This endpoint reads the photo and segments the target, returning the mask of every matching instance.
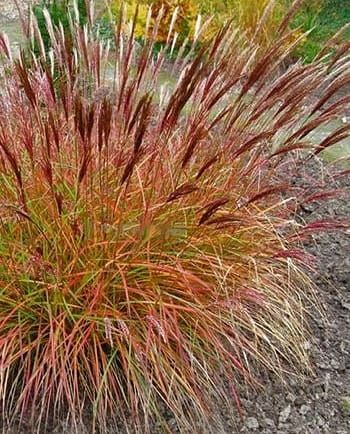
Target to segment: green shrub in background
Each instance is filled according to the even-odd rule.
[[[42,0],[39,4],[33,6],[33,13],[38,23],[39,30],[45,47],[45,50],[48,51],[51,45],[50,39],[44,14],[44,10],[47,9],[53,23],[56,27],[61,23],[67,35],[69,32],[69,10],[72,6],[72,1],[68,0]],[[87,15],[86,0],[76,0],[79,13],[79,25],[84,25],[87,21]],[[37,51],[37,47],[35,47],[35,51]]]
[[[310,32],[302,45],[296,50],[295,55],[309,64],[321,50],[325,42],[345,25],[350,22],[350,0],[305,0],[302,7],[296,15],[291,24],[292,29],[298,27],[304,32]],[[350,30],[347,30],[341,39],[350,38]]]

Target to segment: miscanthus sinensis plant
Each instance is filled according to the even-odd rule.
[[[350,103],[349,95],[329,104],[332,95],[350,81],[348,45],[340,47],[326,63],[326,51],[311,65],[296,64],[282,74],[276,74],[287,55],[285,40],[291,40],[286,26],[290,13],[279,29],[279,36],[262,55],[228,24],[204,48],[192,50],[167,67],[176,83],[162,83],[163,67],[172,40],[170,28],[167,46],[154,58],[153,44],[157,41],[156,28],[146,34],[146,42],[141,48],[133,38],[134,25],[126,26],[121,16],[115,31],[115,51],[96,41],[88,26],[71,29],[69,35],[47,23],[53,49],[47,54],[34,22],[31,33],[42,48],[40,56],[22,52],[19,58],[13,58],[7,38],[1,34],[0,43],[2,60],[0,102],[0,399],[3,423],[27,422],[37,429],[63,414],[73,423],[80,424],[87,408],[91,411],[94,429],[103,431],[114,418],[132,430],[149,431],[149,422],[171,411],[183,433],[197,420],[207,420],[212,400],[228,399],[239,405],[238,388],[259,382],[258,373],[264,368],[283,377],[283,373],[309,368],[305,348],[305,309],[315,296],[305,270],[311,260],[301,247],[301,239],[316,230],[342,226],[342,222],[318,221],[305,224],[294,216],[300,204],[334,194],[325,190],[320,178],[309,189],[293,183],[295,173],[310,158],[348,135],[349,125],[345,125],[312,146],[308,135],[337,116]]]

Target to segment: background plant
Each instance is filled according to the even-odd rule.
[[[83,26],[87,21],[87,15],[86,0],[76,0],[76,5],[78,13],[78,17],[74,14],[69,14],[70,10],[73,6],[73,2],[69,0],[42,0],[39,3],[34,5],[32,9],[34,16],[37,21],[39,31],[46,50],[47,52],[51,47],[51,41],[44,12],[46,10],[54,26],[58,26],[61,24],[67,36],[70,28],[69,21],[69,16],[71,16],[74,21],[78,20],[78,25]],[[38,53],[39,47],[35,47],[36,52]]]
[[[280,1],[262,0],[242,1],[244,0],[228,0],[224,1],[208,0],[205,2],[198,2],[201,7],[203,12],[214,17],[213,27],[214,31],[218,29],[228,20],[232,19],[240,30],[244,32],[249,40],[254,39],[260,46],[264,46],[270,43],[276,35],[278,26],[283,16],[287,9]],[[259,25],[264,14],[265,15],[263,25]],[[259,27],[259,32],[256,31]]]
[[[249,1],[235,0],[208,0],[204,1],[192,0],[179,0],[175,1],[161,0],[152,1],[146,0],[139,2],[132,0],[128,0],[124,3],[126,6],[127,17],[132,18],[135,12],[137,3],[139,6],[139,15],[136,30],[136,36],[143,35],[147,19],[147,10],[152,4],[152,16],[154,21],[162,8],[163,10],[163,18],[160,23],[159,31],[157,32],[158,40],[162,42],[166,41],[170,24],[175,10],[178,10],[175,26],[175,30],[178,34],[179,41],[183,41],[186,38],[192,39],[195,38],[197,18],[199,14],[212,18],[211,23],[201,35],[202,40],[209,39],[224,25],[226,21],[233,19],[236,25],[250,39],[255,38],[260,45],[265,45],[271,41],[276,33],[282,12],[285,11],[280,2],[273,2],[269,0],[253,0]],[[114,0],[112,4],[112,11],[118,15],[122,1]],[[265,12],[265,17],[264,22],[257,35],[256,31],[257,26]]]
[[[344,26],[350,22],[350,4],[349,0],[321,0],[319,1],[304,1],[301,7],[290,26],[295,27],[299,27],[304,32],[311,32],[302,44],[294,54],[307,62],[312,62],[322,49],[326,41],[340,30]],[[345,40],[349,40],[350,36],[350,31],[346,30],[340,38],[339,36],[337,43]]]
[[[318,221],[305,225],[294,217],[299,205],[333,195],[322,178],[300,186],[294,182],[309,159],[348,135],[350,125],[345,125],[312,145],[308,135],[337,116],[349,105],[349,96],[330,104],[331,97],[350,80],[346,47],[341,47],[327,65],[322,57],[314,65],[295,65],[282,75],[272,79],[287,55],[287,23],[282,23],[278,40],[260,54],[230,26],[225,27],[200,52],[178,57],[171,66],[173,74],[180,71],[174,86],[159,85],[168,46],[153,57],[157,34],[150,35],[140,50],[135,43],[132,25],[129,35],[120,33],[127,25],[117,21],[113,54],[86,30],[71,28],[71,45],[58,29],[50,33],[53,54],[24,55],[13,61],[7,39],[1,35],[0,45],[5,68],[1,71],[0,120],[0,395],[3,421],[29,421],[37,428],[64,413],[77,425],[83,418],[85,408],[90,406],[95,424],[91,430],[103,430],[113,417],[143,432],[150,430],[149,419],[161,419],[164,406],[173,413],[181,430],[192,429],[195,420],[209,418],[211,397],[239,403],[237,385],[256,384],[261,368],[280,375],[310,368],[304,347],[306,305],[313,302],[314,290],[304,271],[312,259],[301,249],[301,239],[316,231],[345,227],[344,221]],[[307,103],[313,95],[319,95],[311,105]]]
[[[198,13],[205,17],[211,17],[211,22],[201,34],[201,41],[210,39],[228,20],[232,20],[235,24],[246,36],[250,40],[254,39],[258,46],[265,46],[271,43],[276,36],[279,25],[293,3],[293,0],[251,0],[247,1],[239,0],[183,0],[177,1],[157,0],[153,2],[146,0],[140,2],[129,0],[125,2],[127,6],[127,14],[130,19],[134,16],[137,4],[139,4],[139,16],[136,27],[136,34],[140,37],[143,33],[147,19],[147,8],[153,4],[153,19],[155,19],[160,9],[164,6],[164,18],[161,23],[158,35],[159,42],[164,42],[167,37],[167,33],[172,15],[177,6],[179,10],[176,27],[179,41],[183,41],[187,38],[192,39],[194,38]],[[305,0],[299,2],[298,11],[290,22],[290,27],[296,31],[286,43],[293,43],[293,40],[305,34],[304,40],[291,55],[291,59],[300,58],[309,63],[319,54],[327,40],[335,34],[350,21],[350,0]],[[117,16],[120,9],[121,0],[113,0],[112,9]],[[338,41],[347,40],[350,36],[348,29]],[[259,32],[257,32],[258,24],[260,22]]]

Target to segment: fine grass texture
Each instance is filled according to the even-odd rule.
[[[86,26],[80,29],[72,18],[69,35],[60,27],[55,29],[46,13],[47,27],[53,49],[47,53],[34,19],[29,34],[37,36],[34,45],[42,48],[40,56],[23,52],[18,59],[13,59],[7,38],[1,34],[0,155],[0,400],[3,424],[28,424],[39,431],[63,415],[76,428],[91,415],[92,431],[105,431],[110,423],[122,424],[130,431],[151,432],[151,421],[159,420],[167,430],[163,416],[170,411],[182,433],[192,429],[196,420],[209,421],[212,402],[223,400],[239,405],[238,389],[258,384],[261,370],[269,370],[282,378],[286,373],[307,371],[310,365],[304,348],[306,307],[314,301],[314,290],[304,270],[312,263],[301,247],[301,240],[315,231],[346,227],[345,221],[317,221],[306,225],[294,215],[302,204],[336,194],[327,190],[321,177],[304,188],[294,178],[306,161],[348,135],[350,126],[346,124],[312,147],[308,135],[340,114],[349,104],[350,96],[328,103],[335,92],[350,81],[348,46],[343,46],[325,63],[326,50],[313,65],[296,64],[281,75],[277,73],[289,53],[284,42],[291,39],[286,24],[292,13],[280,25],[278,38],[261,53],[228,23],[212,41],[198,51],[195,46],[184,58],[180,48],[176,61],[166,67],[177,80],[174,86],[161,81],[166,54],[172,48],[172,28],[166,46],[154,57],[157,26],[145,30],[146,43],[141,47],[134,40],[134,22],[127,24],[121,14],[115,30],[115,52],[94,39],[90,9]],[[320,95],[307,105],[312,95]]]

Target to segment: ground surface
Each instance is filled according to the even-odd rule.
[[[18,18],[18,11],[16,7],[15,2],[14,0],[0,0],[0,23],[2,19],[3,20],[14,20]],[[23,11],[27,9],[29,4],[31,3],[31,0],[19,0],[18,3],[19,6]]]

